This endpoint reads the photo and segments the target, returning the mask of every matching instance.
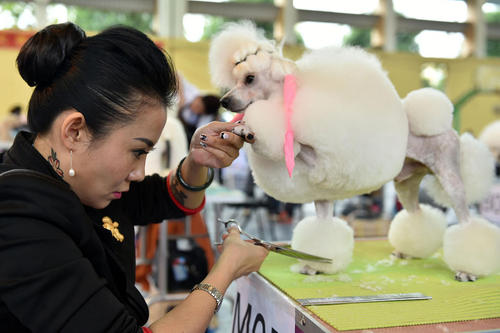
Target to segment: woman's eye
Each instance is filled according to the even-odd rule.
[[[136,158],[139,159],[142,155],[146,155],[150,152],[140,149],[138,150],[134,150],[133,152]]]
[[[255,77],[254,75],[248,75],[245,79],[245,84],[249,85],[250,84],[254,81]]]

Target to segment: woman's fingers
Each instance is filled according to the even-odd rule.
[[[203,133],[208,136],[219,135],[223,132],[228,132],[234,134],[239,137],[244,141],[251,143],[255,142],[255,135],[251,129],[242,121],[236,122],[238,123],[220,122],[214,121],[202,127],[197,130],[197,134],[201,134]]]
[[[214,121],[198,129],[193,136],[190,146],[190,150],[193,154],[195,163],[209,167],[214,167],[219,168],[229,166],[239,155],[239,151],[245,142],[253,143],[255,140],[254,134],[245,126],[243,122],[236,123],[218,122]],[[238,130],[243,127],[247,129],[244,131]],[[235,132],[233,131],[239,129]]]
[[[237,157],[239,151],[242,147],[244,142],[241,138],[234,134],[229,132],[222,132],[217,135],[212,135],[210,136],[203,134],[200,135],[201,146],[205,147],[209,146],[214,148],[219,149],[224,152],[228,155]]]

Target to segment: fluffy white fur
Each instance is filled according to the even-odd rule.
[[[500,146],[500,120],[497,120],[487,125],[481,132],[479,136],[479,140],[485,143],[486,145],[491,146]]]
[[[322,219],[315,217],[306,217],[296,226],[294,230],[291,244],[292,248],[316,255],[328,258],[332,258],[332,264],[322,263],[317,263],[309,261],[301,261],[306,265],[316,270],[330,274],[336,273],[345,269],[352,260],[352,253],[354,245],[353,235],[353,231],[344,220],[337,218],[330,217],[326,219]],[[314,242],[310,241],[314,238]]]
[[[375,190],[396,176],[401,169],[405,156],[408,132],[407,118],[398,95],[375,57],[359,49],[331,48],[312,52],[303,57],[297,64],[299,86],[293,109],[292,123],[295,133],[295,155],[301,153],[297,142],[315,148],[317,159],[313,168],[297,157],[292,179],[288,176],[283,159],[283,145],[285,126],[281,96],[262,101],[255,102],[246,109],[244,120],[255,133],[256,141],[247,153],[256,183],[272,196],[283,201],[302,203],[317,200],[336,200]],[[353,131],[364,134],[353,136]],[[363,91],[363,98],[359,97],[359,91]],[[332,55],[337,58],[333,63]]]
[[[500,119],[491,123],[484,128],[479,136],[479,140],[487,145],[497,160],[500,158]]]
[[[443,246],[444,254],[444,260],[450,268],[456,271],[469,273],[478,276],[485,276],[500,271],[500,228],[497,226],[479,217],[473,217],[469,223],[461,224],[452,226],[447,229],[444,238]]]
[[[436,135],[442,133],[451,128],[452,124],[453,110],[453,105],[446,95],[438,90],[430,88],[423,88],[411,92],[404,98],[403,102],[410,124],[410,129],[413,134],[427,136]]]
[[[236,62],[243,60],[246,55],[255,53],[257,49],[261,49],[267,52],[272,53],[277,51],[273,41],[267,40],[264,36],[262,31],[256,29],[251,22],[246,21],[238,24],[234,23],[229,23],[225,25],[225,29],[214,38],[209,54],[210,71],[212,80],[215,85],[219,87],[228,88],[234,86],[236,82],[232,72]]]
[[[406,210],[402,210],[396,215],[391,223],[391,227],[388,234],[389,241],[393,246],[397,252],[417,258],[425,258],[431,255],[435,252],[442,246],[443,238],[447,223],[444,215],[440,210],[430,206],[421,204],[419,210],[414,213],[410,213]]]
[[[485,144],[477,140],[470,133],[464,133],[460,138],[460,170],[465,189],[467,203],[470,204],[479,202],[484,199],[487,194],[490,187],[494,180],[495,174],[495,163],[494,158]],[[437,203],[446,207],[452,207],[452,201],[434,175],[429,175],[424,178],[422,185],[426,191]]]

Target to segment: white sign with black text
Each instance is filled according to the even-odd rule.
[[[233,315],[232,333],[284,333],[295,332],[295,308],[280,292],[269,283],[255,273],[249,275],[241,278],[236,281],[237,287],[237,291],[234,302]]]

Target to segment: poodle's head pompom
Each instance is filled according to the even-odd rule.
[[[411,92],[407,95],[403,101],[403,105],[408,117],[410,125],[410,129],[413,134],[428,136],[436,135],[444,132],[452,127],[453,109],[453,105],[446,95],[437,89],[429,88],[422,88]]]
[[[236,83],[236,79],[233,75],[233,69],[236,64],[245,60],[248,55],[254,54],[260,50],[272,54],[278,52],[274,41],[266,39],[262,31],[257,29],[255,25],[249,21],[244,21],[239,23],[227,23],[223,28],[212,40],[209,53],[209,63],[211,76],[213,84],[220,88],[232,88]]]

